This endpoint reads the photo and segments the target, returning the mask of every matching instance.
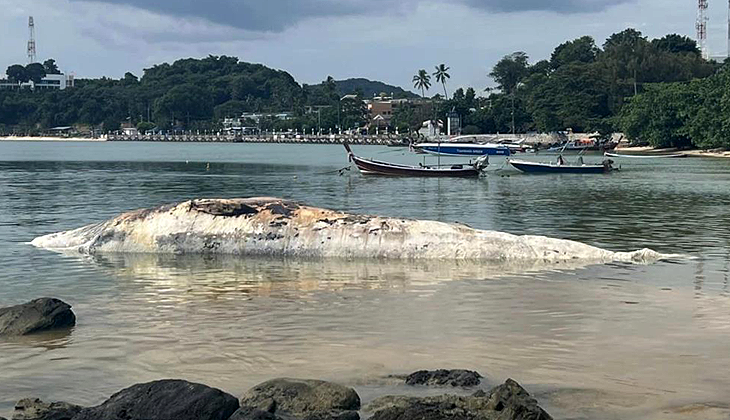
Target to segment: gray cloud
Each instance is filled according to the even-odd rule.
[[[563,13],[574,13],[597,12],[602,11],[610,7],[631,2],[635,0],[529,0],[466,0],[466,4],[473,7],[495,12],[513,12],[536,11],[549,11]]]
[[[378,15],[397,13],[413,9],[425,0],[371,0],[367,1],[355,0],[211,0],[207,1],[193,0],[71,0],[79,2],[93,2],[131,6],[161,14],[182,17],[204,19],[211,22],[247,30],[263,32],[267,31],[279,32],[305,19],[323,17]],[[609,7],[636,0],[452,0],[451,3],[465,5],[473,8],[495,13],[530,11],[552,11],[562,13],[574,13],[602,11]],[[444,0],[431,0],[431,2],[447,2]]]

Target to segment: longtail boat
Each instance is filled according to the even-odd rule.
[[[423,165],[415,166],[398,164],[362,158],[355,155],[352,151],[349,145],[345,143],[344,146],[348,154],[350,161],[354,163],[362,174],[369,175],[401,176],[412,177],[478,177],[488,164],[488,159],[484,157],[477,159],[474,163],[460,164],[438,165]]]
[[[608,173],[619,169],[612,166],[613,161],[609,159],[604,160],[601,164],[586,164],[582,163],[582,159],[578,164],[570,164],[561,159],[556,162],[546,163],[509,159],[508,161],[510,165],[519,170],[526,173],[555,173],[578,174],[593,174]]]

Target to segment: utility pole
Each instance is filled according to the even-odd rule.
[[[36,62],[36,50],[35,33],[35,29],[34,20],[32,16],[30,16],[28,21],[29,33],[30,34],[29,39],[27,46],[27,52],[28,56],[29,64]]]
[[[511,97],[512,107],[511,111],[512,123],[512,135],[514,136],[516,132],[515,123],[515,93],[513,90]]]
[[[696,26],[697,32],[697,40],[702,53],[703,58],[709,59],[709,52],[707,44],[707,30],[708,22],[709,18],[707,16],[708,0],[698,0],[698,10]]]

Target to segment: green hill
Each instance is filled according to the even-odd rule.
[[[363,78],[350,78],[350,79],[335,81],[336,87],[338,92],[341,96],[355,93],[359,90],[362,94],[364,98],[372,97],[381,93],[385,93],[387,95],[392,95],[397,98],[414,98],[418,96],[412,92],[407,91],[397,86],[389,85],[385,83],[377,81],[373,81]]]

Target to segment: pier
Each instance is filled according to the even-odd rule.
[[[274,133],[254,135],[240,135],[221,133],[184,133],[146,134],[110,134],[106,137],[108,141],[163,142],[217,142],[240,143],[279,143],[322,144],[340,144],[347,143],[357,145],[406,146],[411,142],[412,137],[392,134],[370,135],[328,134],[324,135],[309,134]]]

